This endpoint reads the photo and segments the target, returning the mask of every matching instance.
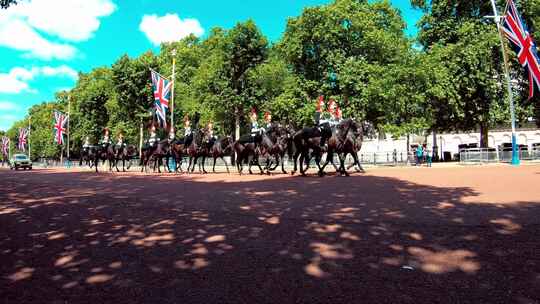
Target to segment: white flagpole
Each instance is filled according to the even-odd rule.
[[[175,67],[176,57],[175,59],[176,53],[176,49],[173,49],[171,55],[172,53],[173,59],[172,75],[171,82],[172,80],[171,95],[171,128],[174,128],[174,96],[175,76]]]
[[[31,115],[29,115],[29,119],[28,132],[27,136],[28,146],[28,156],[31,161],[31,145],[30,141],[31,127]]]
[[[512,138],[512,165],[519,165],[520,163],[517,146],[516,128],[515,109],[511,83],[511,79],[509,73],[508,58],[501,28],[501,24],[503,17],[499,16],[495,2],[495,0],[491,0],[493,10],[499,36],[501,44],[501,48],[503,55],[505,78],[506,78],[507,86],[508,101],[510,106],[511,116]]]
[[[68,105],[67,124],[67,157],[69,163],[70,157],[70,109],[71,99],[71,95],[69,95],[68,98]]]

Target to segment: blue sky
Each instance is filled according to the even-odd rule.
[[[31,105],[52,100],[56,91],[72,88],[75,83],[78,71],[87,72],[96,67],[111,64],[123,54],[137,56],[149,49],[159,51],[159,41],[173,40],[191,33],[203,36],[216,26],[230,28],[240,21],[252,18],[271,41],[279,40],[284,30],[287,18],[300,15],[303,7],[324,4],[330,2],[321,0],[225,1],[117,0],[31,0],[30,2],[0,11],[0,130],[6,130],[17,120],[23,118]],[[391,0],[392,4],[400,9],[408,25],[407,33],[413,37],[416,33],[415,25],[422,13],[412,9],[409,0]]]

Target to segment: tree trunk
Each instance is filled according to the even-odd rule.
[[[235,140],[239,140],[240,138],[240,119],[241,111],[237,108],[235,111]],[[235,165],[236,164],[237,156],[235,151],[232,155],[231,164]]]
[[[409,156],[410,150],[410,135],[408,132],[407,137],[406,144],[407,146],[407,150],[406,148],[407,154],[407,164],[409,164],[409,160],[410,160]]]
[[[488,148],[488,128],[487,124],[482,122],[481,124],[480,122],[480,148]]]
[[[438,149],[439,151],[437,140],[437,133],[434,129],[433,134],[433,142],[432,153],[432,157],[433,161],[437,161],[439,160],[439,156]]]
[[[237,110],[235,114],[235,140],[238,140],[240,137],[240,111]]]

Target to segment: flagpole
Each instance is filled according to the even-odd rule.
[[[174,128],[174,95],[175,75],[175,67],[176,57],[175,59],[176,53],[176,49],[173,49],[172,52],[173,59],[172,64],[173,62],[172,71],[172,75],[171,82],[172,80],[171,95],[171,128]]]
[[[71,99],[71,95],[69,95],[68,98],[68,104],[67,129],[67,156],[68,162],[69,164],[70,156],[70,109]]]
[[[507,86],[508,101],[510,106],[511,117],[512,137],[512,159],[511,164],[517,166],[520,164],[520,161],[518,153],[517,144],[516,129],[515,108],[513,98],[512,88],[511,83],[511,79],[509,73],[508,57],[501,29],[501,23],[503,17],[499,16],[495,2],[495,0],[491,0],[491,2],[497,27],[499,37],[501,44],[501,48],[503,55],[505,78],[506,78]]]
[[[29,119],[28,123],[29,121],[28,130],[28,157],[31,161],[31,145],[30,141],[31,129],[31,115],[29,115]]]

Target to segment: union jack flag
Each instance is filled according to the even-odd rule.
[[[508,10],[504,18],[504,26],[502,27],[506,37],[513,43],[518,54],[518,59],[521,65],[527,68],[528,72],[530,85],[529,90],[529,98],[533,97],[534,93],[535,83],[537,88],[540,88],[540,61],[537,52],[536,46],[530,34],[517,9],[513,0],[508,0]]]
[[[18,147],[19,150],[23,152],[27,151],[26,150],[27,139],[29,131],[29,129],[27,128],[19,128]]]
[[[66,128],[65,126],[69,118],[68,116],[58,111],[54,111],[55,125],[54,123],[55,134],[54,139],[57,144],[62,145],[64,144],[64,135],[66,132]]]
[[[155,98],[154,106],[156,113],[157,118],[159,122],[162,127],[166,128],[166,114],[169,107],[169,102],[171,94],[172,82],[163,77],[158,73],[151,69],[151,74],[153,87],[154,91],[154,100]]]
[[[3,155],[8,155],[9,153],[9,147],[10,141],[9,137],[3,136],[2,139],[2,151]]]

